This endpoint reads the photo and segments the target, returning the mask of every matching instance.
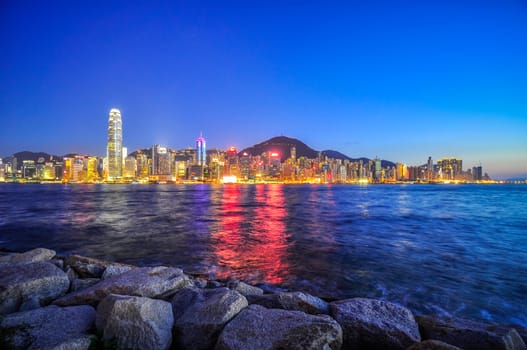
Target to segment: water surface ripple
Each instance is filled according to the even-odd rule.
[[[292,186],[276,185],[220,186],[198,185],[6,185],[0,185],[0,247],[16,250],[25,250],[41,246],[55,249],[61,254],[76,253],[99,258],[143,265],[168,264],[182,267],[187,271],[204,273],[214,278],[238,278],[254,284],[262,283],[300,290],[328,297],[368,296],[393,301],[409,307],[416,313],[441,314],[527,326],[527,186],[499,185],[466,185]]]

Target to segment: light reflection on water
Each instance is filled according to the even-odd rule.
[[[24,250],[40,246],[50,247],[62,254],[76,253],[107,259],[144,265],[165,264],[180,266],[189,271],[207,274],[215,278],[238,278],[253,283],[268,283],[330,297],[368,296],[387,299],[406,305],[418,313],[437,313],[526,325],[525,294],[527,283],[527,186],[294,186],[272,185],[243,186],[99,185],[73,186],[47,185],[1,185],[0,190],[0,245],[9,249]]]

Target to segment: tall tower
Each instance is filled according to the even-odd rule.
[[[206,166],[206,141],[200,133],[200,137],[196,140],[196,144],[197,160],[196,165],[202,166]]]
[[[108,131],[107,156],[108,160],[108,180],[113,181],[120,180],[122,177],[123,162],[122,131],[122,125],[121,114],[119,110],[114,108],[109,112]]]

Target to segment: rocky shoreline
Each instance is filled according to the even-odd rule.
[[[414,316],[410,310],[396,304],[379,300],[363,298],[329,301],[301,292],[282,292],[266,293],[260,288],[238,281],[222,282],[186,274],[179,268],[162,266],[152,267],[139,267],[75,255],[59,257],[50,249],[39,248],[21,253],[0,252],[0,349],[7,349],[294,349],[446,349],[526,349],[527,330],[516,326],[501,326],[465,320],[432,316]]]

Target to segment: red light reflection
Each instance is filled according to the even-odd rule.
[[[240,186],[225,186],[222,199],[222,212],[221,231],[213,235],[214,241],[213,248],[220,268],[216,273],[218,278],[226,278],[233,277],[254,283],[259,282],[264,282],[272,284],[282,284],[289,271],[289,265],[287,261],[287,248],[285,218],[287,214],[284,205],[283,189],[282,185],[256,185],[255,205],[248,208],[242,208],[240,190]]]

